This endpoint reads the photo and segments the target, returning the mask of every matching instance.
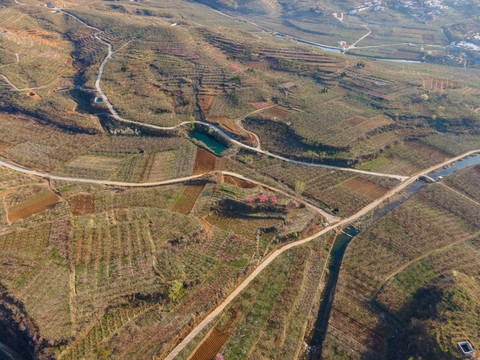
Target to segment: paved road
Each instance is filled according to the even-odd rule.
[[[343,227],[357,220],[371,211],[380,205],[386,200],[406,188],[419,179],[419,177],[427,174],[437,169],[475,153],[479,153],[480,150],[474,150],[448,160],[424,170],[410,177],[399,185],[378,199],[366,206],[358,212],[350,217],[342,220],[320,231],[313,235],[301,240],[286,245],[270,254],[263,262],[259,264],[255,270],[220,304],[181,341],[164,360],[173,360],[194,338],[220,314],[262,271],[280,255],[286,251],[309,242],[330,231],[337,228]]]

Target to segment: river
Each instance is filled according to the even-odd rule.
[[[0,359],[11,360],[23,360],[23,358],[6,345],[0,342]]]
[[[323,341],[327,330],[329,320],[339,274],[344,254],[349,243],[359,232],[355,227],[351,226],[343,231],[345,232],[337,236],[331,252],[331,256],[329,262],[329,270],[327,282],[324,292],[322,302],[318,314],[314,329],[310,335],[310,344],[311,348],[309,356],[314,360],[321,359]],[[378,219],[388,214],[416,194],[428,184],[424,181],[420,180],[414,183],[404,190],[401,196],[398,200],[386,204],[374,211],[373,217]],[[454,164],[429,174],[429,177],[433,179],[450,175],[463,168],[475,165],[480,164],[480,155],[477,154],[463,159]]]

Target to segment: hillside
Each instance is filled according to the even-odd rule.
[[[477,10],[470,2],[450,2],[429,18],[431,2],[416,2],[406,10],[396,0],[367,6],[361,1],[212,0],[64,1],[46,4],[37,0],[6,0],[0,9],[0,354],[21,359],[147,359],[184,360],[259,359],[440,360],[460,357],[458,342],[467,341],[478,350],[480,203],[480,69],[473,53],[449,44],[448,37],[474,42]]]

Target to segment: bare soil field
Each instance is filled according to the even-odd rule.
[[[215,356],[220,350],[229,338],[229,335],[215,328],[214,328],[208,337],[195,352],[190,358],[190,360],[211,360],[215,358]]]
[[[25,219],[34,214],[40,213],[58,203],[60,199],[60,197],[51,191],[46,191],[30,199],[19,204],[14,205],[8,209],[8,221],[12,223],[21,219]]]
[[[274,107],[266,110],[261,113],[265,116],[265,117],[280,120],[284,119],[287,115],[291,113],[293,111],[281,106],[276,106]]]
[[[216,95],[207,94],[203,94],[198,96],[198,103],[206,118],[207,117],[208,118],[210,111],[211,108],[215,100]]]
[[[11,147],[10,146],[2,144],[0,144],[0,152],[2,152],[7,150]]]
[[[242,140],[248,143],[252,143],[255,140],[252,134],[248,133],[238,126],[235,121],[229,118],[225,117],[220,117],[216,118],[213,118],[207,119],[211,122],[218,123],[222,129],[227,130],[225,131],[230,132],[244,139]]]
[[[254,184],[246,181],[229,176],[224,176],[224,182],[238,187],[244,189],[251,189],[256,187],[257,185]]]
[[[198,148],[197,150],[194,168],[194,174],[201,174],[206,173],[212,171],[214,171],[216,167],[216,162],[217,158],[213,155],[206,151],[202,149]]]
[[[95,200],[94,195],[90,194],[79,194],[69,198],[68,201],[74,216],[91,214],[95,212]]]
[[[187,215],[191,212],[199,196],[203,190],[205,186],[204,184],[196,184],[194,185],[187,185],[182,193],[172,208],[172,211]]]
[[[380,185],[371,182],[363,178],[359,177],[355,177],[345,182],[340,186],[342,186],[359,193],[365,195],[369,196],[370,198],[374,199],[378,198],[386,193],[388,189]]]
[[[431,158],[435,159],[439,162],[441,162],[451,157],[447,154],[433,147],[418,141],[408,141],[410,142],[406,142],[406,144],[409,148],[414,150],[418,152],[420,154],[424,154]]]

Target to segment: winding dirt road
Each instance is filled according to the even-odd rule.
[[[332,230],[343,227],[357,220],[371,211],[380,205],[386,200],[411,185],[421,177],[435,170],[459,160],[463,158],[480,152],[480,150],[474,150],[447,160],[422,171],[412,176],[390,191],[380,198],[369,204],[355,214],[336,223],[327,227],[313,235],[308,237],[286,245],[278,249],[272,253],[261,263],[256,268],[236,289],[201,322],[183,339],[164,360],[172,360],[207,326],[250,284],[262,271],[280,255],[286,251],[309,242],[326,233]]]
[[[209,175],[218,174],[234,177],[238,179],[243,180],[273,191],[289,198],[295,199],[304,204],[327,219],[328,222],[333,223],[339,221],[339,218],[330,214],[323,209],[300,197],[283,190],[276,188],[234,172],[224,171],[214,171],[201,174],[161,181],[157,182],[141,183],[135,183],[115,181],[86,178],[72,177],[56,175],[29,169],[11,163],[4,160],[0,159],[0,166],[28,175],[35,176],[47,179],[53,180],[86,183],[101,185],[125,187],[154,187],[180,183],[202,178]]]
[[[122,118],[116,111],[101,87],[101,83],[106,63],[111,59],[114,52],[113,47],[110,43],[99,36],[103,31],[90,25],[74,15],[61,9],[54,9],[67,16],[71,17],[83,25],[96,31],[95,38],[100,42],[107,46],[108,50],[108,54],[102,62],[100,66],[98,75],[95,84],[95,88],[100,95],[107,106],[113,118],[121,122],[158,130],[174,130],[187,125],[191,126],[192,122],[188,121],[182,122],[174,126],[168,127],[164,127]],[[261,154],[294,164],[323,168],[353,172],[367,175],[392,178],[401,181],[407,180],[406,176],[373,172],[351,168],[347,168],[338,166],[314,163],[307,162],[303,161],[293,160],[280,155],[274,154],[260,148],[260,138],[255,134],[250,132],[258,142],[258,147],[253,147],[245,144],[235,139],[222,130],[211,123],[195,120],[194,123],[198,123],[208,127],[215,131],[230,142],[242,148]],[[5,76],[1,75],[16,91],[21,91],[24,89],[17,89]],[[19,5],[25,5],[20,2]]]
[[[232,143],[240,147],[284,161],[296,164],[314,167],[319,167],[347,171],[369,175],[392,178],[400,181],[407,180],[406,176],[379,173],[361,170],[352,168],[348,168],[331,165],[312,163],[289,159],[283,156],[271,153],[260,148],[260,139],[256,134],[249,132],[254,136],[258,143],[257,147],[247,145],[233,138],[224,131],[211,123],[195,120],[194,123],[199,123],[212,129]],[[91,28],[99,31],[95,36],[96,39],[108,46],[108,54],[101,64],[95,84],[96,89],[107,106],[113,118],[121,122],[132,124],[149,128],[156,130],[173,130],[187,125],[191,126],[192,122],[188,121],[182,122],[174,126],[166,127],[140,122],[123,118],[116,111],[101,87],[101,81],[106,63],[110,60],[113,54],[113,49],[112,45],[98,36],[102,32],[98,29],[85,24]],[[84,24],[86,23],[76,17],[62,10],[62,13],[71,16]],[[255,111],[236,121],[240,122],[245,118],[258,111]]]

